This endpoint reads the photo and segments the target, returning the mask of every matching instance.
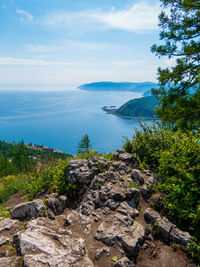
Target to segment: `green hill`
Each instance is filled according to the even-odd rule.
[[[126,117],[148,118],[152,118],[155,117],[155,108],[158,103],[158,102],[154,96],[147,96],[140,98],[131,100],[122,105],[120,108],[115,111],[115,114],[118,115]]]
[[[84,84],[78,87],[83,90],[96,91],[122,91],[139,92],[143,93],[152,89],[153,88],[157,88],[158,85],[156,83],[148,82],[137,83],[135,82],[96,82],[92,83]]]

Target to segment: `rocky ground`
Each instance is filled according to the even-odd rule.
[[[70,181],[75,184],[79,183],[83,185],[78,198],[73,200],[65,196],[58,196],[54,194],[44,196],[31,202],[22,203],[13,196],[18,205],[14,206],[12,198],[6,203],[13,206],[11,210],[11,218],[0,221],[0,267],[14,266],[37,267],[64,267],[68,266],[79,267],[108,267],[112,266],[119,267],[149,267],[154,266],[173,267],[196,266],[187,257],[183,250],[184,246],[189,244],[191,237],[188,233],[181,231],[166,218],[162,216],[151,208],[149,203],[152,196],[151,187],[158,182],[149,171],[138,171],[138,162],[135,157],[119,149],[114,155],[114,160],[108,163],[102,158],[95,157],[90,160],[71,160],[67,170],[67,175]]]

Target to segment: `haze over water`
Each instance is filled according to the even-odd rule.
[[[141,93],[123,92],[97,92],[80,90],[76,90],[60,91],[7,91],[0,91],[0,139],[11,142],[14,141],[18,142],[23,139],[25,143],[41,144],[47,146],[72,154],[76,154],[77,150],[77,146],[82,136],[88,134],[90,138],[93,148],[99,152],[111,152],[118,148],[122,147],[123,141],[123,135],[132,138],[134,134],[134,127],[138,127],[138,122],[133,119],[126,119],[107,114],[100,108],[105,105],[115,105],[118,107],[131,99],[141,97]]]

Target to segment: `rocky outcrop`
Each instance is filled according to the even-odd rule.
[[[145,184],[144,183],[144,175],[141,173],[142,172],[136,169],[133,169],[131,173],[131,178],[132,178],[134,182],[136,182],[141,185]]]
[[[114,216],[110,216],[110,218],[103,222],[98,228],[97,232],[95,236],[96,239],[101,241],[104,243],[109,246],[114,246],[117,242],[123,249],[127,256],[133,259],[136,258],[139,248],[139,246],[143,243],[145,235],[145,231],[143,226],[138,223],[133,221],[133,219],[123,215],[116,215]]]
[[[139,167],[139,163],[137,158],[131,154],[125,152],[124,150],[119,149],[113,154],[115,155],[113,157],[115,161],[120,161],[126,164],[127,165],[131,165],[133,167],[137,168]]]
[[[149,208],[145,210],[144,215],[145,220],[148,224],[157,223],[157,225],[156,225],[158,233],[164,240],[172,242],[176,242],[176,243],[185,245],[189,245],[189,241],[191,240],[191,236],[188,232],[184,232],[179,229],[173,224],[165,217],[161,218],[160,214],[157,212]]]
[[[188,233],[183,232],[168,220],[152,209],[148,208],[140,213],[141,203],[147,207],[152,193],[152,186],[158,182],[149,170],[142,171],[138,170],[138,159],[122,150],[117,150],[114,154],[114,160],[108,162],[101,158],[94,157],[89,160],[81,159],[75,159],[70,161],[66,172],[69,182],[82,187],[79,198],[75,200],[75,204],[71,205],[72,200],[70,196],[46,195],[43,200],[39,199],[17,205],[11,211],[11,218],[0,221],[0,267],[10,266],[39,267],[94,267],[110,266],[121,267],[133,267],[137,266],[138,255],[142,249],[147,250],[154,246],[152,226],[156,229],[161,240],[169,242],[173,241],[184,245],[188,244],[191,238]],[[157,255],[159,251],[154,251],[152,258]]]
[[[79,159],[75,159],[70,161],[67,169],[66,174],[70,183],[77,184],[89,185],[91,181],[94,177],[97,174],[108,167],[108,163],[102,158],[93,157],[91,160]]]
[[[66,207],[67,202],[67,198],[66,196],[62,196],[56,197],[50,196],[50,197],[46,199],[46,203],[47,207],[51,209],[53,211],[54,215],[58,215],[63,213],[63,212]]]

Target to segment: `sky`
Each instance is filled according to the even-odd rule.
[[[151,53],[150,48],[153,44],[159,42],[158,16],[161,10],[159,0],[144,1],[136,0],[0,0],[0,88],[24,87],[29,88],[71,88],[86,83],[101,81],[126,81],[133,82],[156,81],[158,66],[167,66],[167,61],[156,57]]]

